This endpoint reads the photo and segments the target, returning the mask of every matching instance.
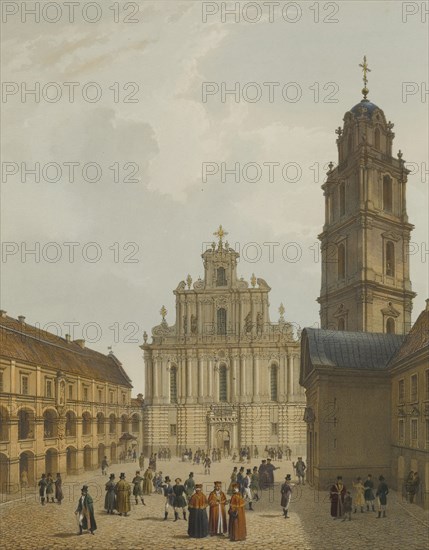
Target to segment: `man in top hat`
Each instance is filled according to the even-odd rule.
[[[239,471],[237,475],[236,482],[237,483],[239,484],[240,494],[243,494],[243,487],[245,474],[244,471],[245,470],[244,466],[242,466]]]
[[[116,485],[115,490],[117,500],[116,505],[119,515],[122,516],[122,515],[127,516],[131,509],[131,498],[130,500],[131,492],[131,485],[126,481],[125,477],[125,473],[120,473],[120,479]]]
[[[343,485],[342,476],[337,476],[337,482],[331,486],[330,492],[331,508],[331,516],[335,519],[339,518],[343,515],[344,499],[347,492],[346,487]]]
[[[92,497],[88,494],[88,486],[84,485],[81,490],[81,495],[79,499],[77,508],[75,512],[77,514],[79,523],[79,535],[82,535],[83,529],[89,530],[92,535],[94,535],[94,531],[98,528],[97,527],[94,515],[93,501]]]
[[[185,489],[181,482],[181,478],[176,478],[175,481],[176,484],[173,487],[174,499],[173,503],[174,507],[175,520],[176,522],[179,518],[178,510],[182,508],[183,518],[185,520],[187,519],[186,512],[187,501],[184,495],[186,495]]]
[[[207,497],[202,492],[202,484],[195,484],[195,493],[191,496],[188,504],[189,512],[189,516],[188,535],[193,538],[205,538],[208,534],[208,521],[206,509],[208,505]]]
[[[292,492],[291,474],[286,474],[285,481],[282,485],[281,490],[281,505],[283,509],[283,513],[285,518],[289,518],[288,513]]]
[[[143,494],[146,495],[151,495],[151,494],[153,490],[153,481],[152,483],[153,478],[153,474],[151,466],[149,466],[146,470],[143,477]]]
[[[302,459],[302,457],[298,457],[298,459],[296,463],[293,462],[292,465],[295,468],[297,477],[298,477],[298,484],[302,484],[305,485],[304,477],[305,475],[306,466]]]
[[[219,481],[214,481],[214,489],[210,494],[208,498],[209,507],[209,530],[211,536],[222,535],[227,532],[226,512],[225,507],[227,499],[221,488],[222,483]]]
[[[231,541],[238,541],[246,539],[246,530],[245,505],[245,501],[240,494],[238,484],[235,484],[233,488],[233,494],[230,501],[229,516],[229,523],[228,527],[229,537]]]
[[[168,516],[169,508],[174,506],[174,500],[175,496],[173,490],[173,488],[171,484],[171,480],[169,476],[165,476],[164,482],[162,486],[163,492],[164,498],[165,496],[164,516],[164,520],[168,520]]]
[[[109,481],[105,485],[106,494],[105,497],[105,503],[104,507],[108,514],[113,514],[116,507],[116,494],[115,492],[116,484],[114,480],[116,475],[112,473],[109,477]]]
[[[188,501],[190,499],[194,492],[195,486],[195,481],[193,476],[194,476],[193,472],[190,472],[188,479],[185,481],[184,485]]]
[[[249,506],[249,510],[253,510],[252,506],[252,502],[251,481],[251,469],[247,469],[246,472],[246,476],[244,477],[243,484],[243,493],[242,495],[245,500],[248,500]]]

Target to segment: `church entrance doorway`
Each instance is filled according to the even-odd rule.
[[[221,429],[217,431],[216,436],[216,448],[220,448],[222,452],[225,457],[230,455],[230,432],[227,430]]]

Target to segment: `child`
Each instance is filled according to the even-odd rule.
[[[343,507],[344,514],[343,521],[345,521],[348,515],[348,519],[351,520],[352,503],[352,499],[351,495],[349,491],[347,491],[346,495],[344,498],[344,509]]]

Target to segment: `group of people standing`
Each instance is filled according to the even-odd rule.
[[[174,521],[179,521],[179,512],[182,511],[183,519],[187,521],[186,508],[189,510],[188,535],[193,538],[204,538],[208,536],[224,536],[227,532],[231,541],[245,540],[246,536],[245,500],[240,493],[240,488],[238,482],[232,485],[233,492],[229,501],[221,488],[223,484],[219,481],[214,481],[214,488],[207,497],[202,491],[202,484],[195,483],[192,471],[183,485],[180,478],[175,478],[175,485],[171,484],[170,478],[166,475],[164,486],[165,505],[164,520],[168,519],[169,508],[174,508]],[[226,507],[229,502],[228,517],[228,523]],[[207,516],[207,508],[209,508],[209,516]]]
[[[60,472],[56,474],[56,478],[54,481],[52,474],[48,473],[47,475],[43,473],[38,483],[39,491],[39,495],[42,505],[50,502],[49,498],[53,504],[56,500],[60,505],[64,497],[62,489],[62,480]]]
[[[378,506],[378,514],[377,518],[386,517],[387,496],[389,491],[384,477],[381,474],[378,479],[379,483],[374,496],[374,483],[372,479],[372,475],[368,474],[367,478],[364,483],[359,476],[353,484],[355,490],[354,509],[355,514],[359,508],[362,514],[366,505],[366,512],[372,511],[375,512],[375,498],[377,498]],[[331,512],[331,516],[335,519],[342,518],[344,522],[347,519],[351,520],[351,515],[353,508],[353,499],[350,492],[343,483],[342,476],[338,476],[336,483],[332,485],[330,490]]]

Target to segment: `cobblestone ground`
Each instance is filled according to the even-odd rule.
[[[154,494],[145,498],[147,506],[133,506],[129,517],[108,516],[103,509],[104,499],[104,483],[108,480],[97,471],[82,476],[69,478],[64,485],[65,499],[61,505],[50,503],[42,507],[35,492],[28,492],[23,498],[18,494],[14,500],[0,504],[0,518],[1,548],[5,550],[49,549],[82,549],[123,550],[146,549],[154,550],[191,549],[223,549],[233,544],[225,537],[216,537],[198,540],[187,537],[187,523],[182,519],[174,523],[171,512],[168,521],[163,521],[164,499],[161,495]],[[246,511],[247,529],[247,541],[234,543],[233,547],[248,549],[266,549],[333,550],[338,548],[405,549],[427,550],[428,546],[428,515],[422,508],[403,502],[401,498],[392,491],[389,495],[387,518],[376,519],[377,514],[372,512],[352,514],[352,521],[331,520],[329,512],[330,506],[326,493],[315,492],[308,485],[295,487],[290,513],[290,519],[284,519],[279,504],[279,484],[287,472],[292,474],[291,462],[279,462],[280,469],[276,471],[276,485],[272,491],[263,491],[261,500],[254,504],[255,511]],[[212,489],[212,480],[219,479],[227,486],[233,463],[229,461],[213,464],[210,476],[204,476],[202,466],[190,466],[176,460],[158,463],[158,468],[173,479],[178,476],[185,480],[192,469],[197,482],[203,482],[206,494]],[[98,528],[94,536],[87,534],[77,536],[78,529],[74,512],[80,493],[80,489],[83,483],[88,484],[93,498]],[[110,470],[118,476],[121,471],[125,471],[130,481],[136,469],[136,463],[116,465]]]

